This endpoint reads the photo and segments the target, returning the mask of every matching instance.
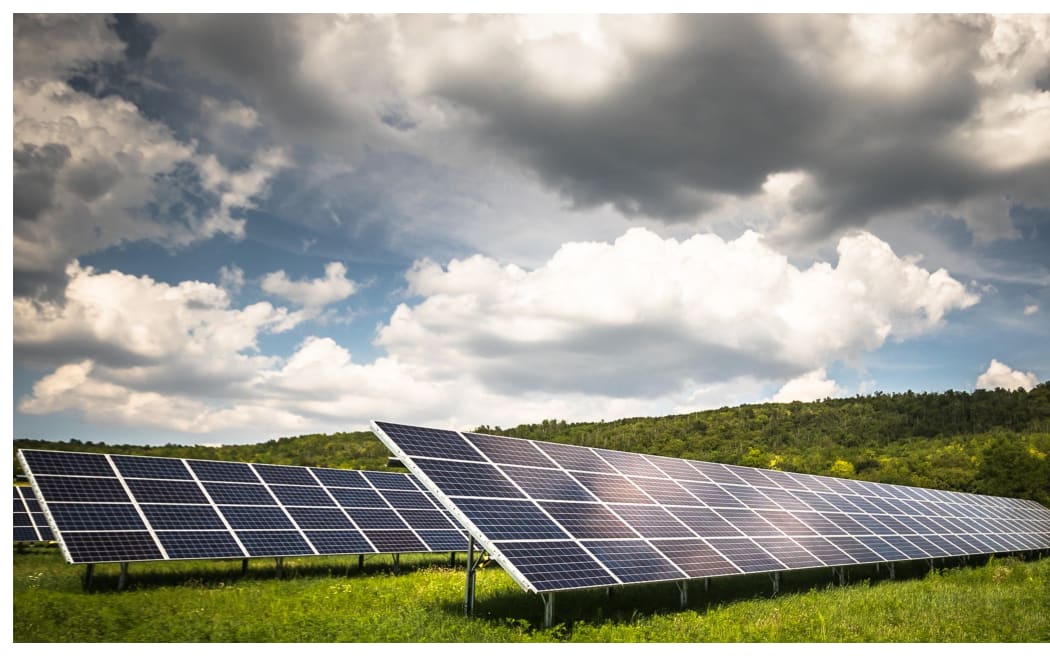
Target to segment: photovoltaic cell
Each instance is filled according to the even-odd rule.
[[[719,554],[705,540],[695,539],[656,540],[652,544],[656,548],[690,577],[699,578],[736,574],[741,571]]]
[[[558,590],[616,585],[620,582],[611,576],[601,565],[576,542],[565,540],[561,541],[526,542],[504,542],[499,545],[500,552],[507,561],[533,584],[538,591]]]
[[[699,536],[704,538],[715,537],[730,537],[743,535],[740,531],[713,510],[708,508],[691,508],[675,507],[668,510]]]
[[[680,579],[686,578],[664,555],[642,540],[605,540],[601,541],[586,541],[582,543],[588,550],[618,578],[625,583]]]
[[[426,459],[420,459],[416,463],[433,481],[441,481],[442,489],[449,495],[517,498],[524,497],[511,482],[493,466],[487,464]]]
[[[467,540],[462,532],[457,530],[417,530],[416,533],[432,551],[466,551],[467,547]]]
[[[170,559],[196,559],[233,558],[246,557],[245,553],[227,531],[159,531],[157,535]]]
[[[318,484],[314,478],[306,468],[300,467],[260,464],[251,465],[264,482],[272,484],[297,485],[313,486]]]
[[[194,472],[197,478],[203,481],[237,482],[260,483],[259,479],[250,466],[245,463],[193,460],[187,460],[186,462]]]
[[[761,547],[771,554],[776,554],[776,558],[787,567],[794,569],[798,569],[818,567],[823,567],[824,563],[806,549],[790,538],[764,537],[757,537],[753,540]]]
[[[371,553],[373,549],[360,532],[355,530],[306,530],[307,537],[320,554]]]
[[[612,503],[629,503],[652,504],[653,500],[625,477],[620,475],[610,475],[576,472],[573,476],[599,500]]]
[[[65,532],[62,537],[65,547],[71,555],[73,562],[120,562],[160,560],[164,558],[151,535],[147,531],[96,532]]]
[[[456,432],[445,430],[399,425],[377,422],[382,429],[397,440],[402,449],[411,456],[425,456],[459,460],[480,461],[485,459],[467,441]]]
[[[411,530],[367,530],[363,531],[379,553],[395,553],[428,551],[426,545],[421,542]]]
[[[353,530],[355,527],[341,510],[333,508],[320,508],[290,507],[286,509],[298,527],[308,529]]]
[[[191,481],[134,479],[127,479],[125,482],[139,503],[205,504],[210,503],[197,482]]]
[[[485,500],[462,499],[457,501],[457,506],[471,522],[487,535],[497,540],[542,539],[556,539],[569,537],[533,502],[498,499]]]
[[[310,471],[319,479],[322,484],[331,487],[358,488],[367,488],[371,485],[364,478],[359,471],[351,470],[342,470],[319,468],[310,468]]]
[[[289,530],[295,528],[283,510],[278,507],[253,507],[231,506],[220,506],[220,511],[231,527],[236,530],[243,529],[284,529]]]
[[[130,499],[119,481],[115,478],[93,478],[53,476],[49,475],[35,477],[36,485],[46,500],[57,502],[61,501],[112,502],[130,502]]]
[[[376,491],[369,489],[333,488],[328,488],[329,493],[335,498],[339,505],[346,507],[375,508],[384,508],[388,507],[383,498]]]
[[[598,503],[550,502],[541,502],[541,507],[559,524],[574,537],[578,539],[589,538],[635,538],[639,535],[606,507]]]
[[[576,471],[615,474],[616,470],[593,452],[587,448],[551,443],[542,443],[536,442],[536,446],[563,468]]]
[[[752,572],[773,571],[787,569],[784,565],[768,554],[752,540],[748,538],[709,539],[708,543],[743,572]]]
[[[361,474],[372,486],[379,490],[418,490],[417,486],[413,482],[412,477],[402,474],[397,474],[386,472],[363,471]]]
[[[151,526],[156,530],[187,530],[191,529],[204,530],[223,530],[225,526],[215,509],[209,505],[162,505],[144,504],[140,506]]]
[[[312,555],[313,551],[297,530],[241,530],[236,532],[238,538],[247,550],[250,556],[256,557],[269,556],[307,555]]]
[[[617,504],[608,506],[632,528],[646,538],[659,538],[694,537],[693,532],[664,509],[657,506],[644,506]]]
[[[70,530],[91,531],[118,530],[145,530],[145,526],[134,506],[129,504],[55,503],[50,506],[50,512],[58,525],[66,527]]]
[[[185,480],[192,480],[192,476],[182,461],[177,459],[115,455],[110,457],[122,476],[126,478],[139,478]]]
[[[278,505],[265,486],[258,484],[234,483],[205,482],[204,486],[208,493],[215,503],[220,504],[251,505]]]
[[[631,477],[631,481],[658,503],[664,505],[687,506],[694,506],[699,505],[699,501],[681,486],[671,480],[635,477]]]
[[[503,473],[522,489],[528,495],[535,499],[563,500],[574,501],[594,501],[595,497],[567,474],[557,469],[539,469],[532,467],[521,467],[505,465],[500,467]]]
[[[592,451],[611,465],[622,474],[631,476],[660,477],[665,476],[662,472],[646,460],[644,456],[637,454],[600,449],[595,449]]]
[[[532,442],[521,440],[508,440],[480,434],[465,433],[464,437],[495,463],[514,465],[522,465],[549,468],[555,466],[552,460],[536,447]]]

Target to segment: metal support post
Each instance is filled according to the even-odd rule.
[[[456,564],[456,553],[453,551],[450,552],[449,560],[449,564],[450,568],[454,568]]]
[[[126,585],[128,566],[128,562],[120,562],[120,574],[118,580],[117,589],[121,591],[125,589]]]
[[[688,583],[687,579],[682,581],[677,581],[676,585],[679,591],[680,603],[680,608],[686,608],[688,604]]]
[[[846,574],[845,567],[840,567],[836,568],[832,567],[832,575],[834,579],[837,573],[838,584],[843,587],[846,583]]]
[[[363,570],[363,569],[365,558],[364,554],[360,554],[358,557],[358,571]]]
[[[275,557],[275,565],[278,579],[283,577],[283,557]]]
[[[896,579],[895,578],[895,565],[893,562],[889,562],[891,563],[888,563],[889,574],[889,578],[892,580]]]
[[[880,564],[876,562],[874,565],[876,574],[878,575],[880,571]]]
[[[934,569],[934,561],[931,557],[931,559],[928,559],[929,569],[932,572]]]
[[[94,570],[94,563],[90,563],[86,565],[85,573],[82,584],[85,591],[89,590],[91,586],[93,580]]]
[[[778,594],[780,589],[780,572],[774,572],[769,575],[772,582],[773,594],[774,595]]]
[[[246,575],[248,570],[249,564],[249,559],[243,558],[241,566],[241,574],[242,576]]]
[[[392,554],[393,566],[393,570],[395,574],[400,574],[400,554],[395,553]]]
[[[474,612],[476,568],[481,558],[480,551],[476,559],[474,555],[475,551],[475,543],[473,537],[468,537],[468,543],[466,573],[466,584],[464,608],[466,616],[472,616]]]
[[[554,592],[550,593],[540,593],[544,604],[544,628],[549,628],[553,625],[554,607]]]
[[[709,591],[710,585],[710,578],[708,577],[703,578],[704,584],[704,589],[705,593]]]

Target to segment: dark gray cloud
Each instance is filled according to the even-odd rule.
[[[43,212],[51,207],[54,202],[53,193],[59,172],[71,155],[69,148],[61,144],[49,143],[39,147],[28,144],[14,151],[13,160],[14,171],[13,186],[13,201],[14,217],[19,220],[35,220]]]

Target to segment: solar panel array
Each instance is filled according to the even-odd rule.
[[[199,460],[33,450],[20,450],[20,459],[69,563],[81,563],[310,555],[464,551],[466,535],[439,503],[407,474]]]
[[[14,487],[13,542],[50,541],[54,539],[53,534],[41,507],[30,486],[17,486]]]
[[[523,588],[538,592],[671,580],[1050,548],[1050,510],[1032,501],[832,478],[600,449],[377,422],[373,422],[373,431]]]

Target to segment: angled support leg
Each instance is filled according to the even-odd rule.
[[[686,608],[688,604],[688,583],[687,579],[682,581],[677,581],[676,586],[679,591],[679,599],[681,608]]]
[[[243,558],[241,565],[241,575],[243,576],[247,575],[249,563],[249,559]]]
[[[396,553],[392,554],[393,564],[393,570],[395,574],[400,574],[400,554]]]
[[[892,580],[896,579],[895,578],[895,565],[893,562],[889,562],[891,563],[888,563],[889,574],[889,578]]]
[[[455,568],[456,564],[456,553],[452,550],[449,555],[449,567],[451,568]]]
[[[125,589],[127,581],[128,563],[123,561],[120,565],[120,574],[118,580],[117,589],[121,591]]]
[[[283,578],[283,557],[275,557],[275,563],[276,573],[278,578]]]
[[[363,570],[364,563],[365,559],[365,555],[363,554],[359,554],[358,557],[358,571]]]
[[[772,587],[774,596],[778,594],[780,589],[780,572],[774,572],[769,575],[772,582]]]
[[[553,592],[551,593],[546,593],[540,594],[544,604],[544,628],[549,628],[553,625],[554,609],[554,602],[555,596]]]
[[[477,557],[475,557],[475,543],[473,537],[469,537],[468,542],[466,573],[466,585],[464,609],[467,616],[471,616],[474,614],[476,569],[482,558],[482,551],[478,552]]]
[[[94,569],[94,564],[89,562],[86,567],[82,583],[83,589],[86,591],[90,590],[93,581]]]

